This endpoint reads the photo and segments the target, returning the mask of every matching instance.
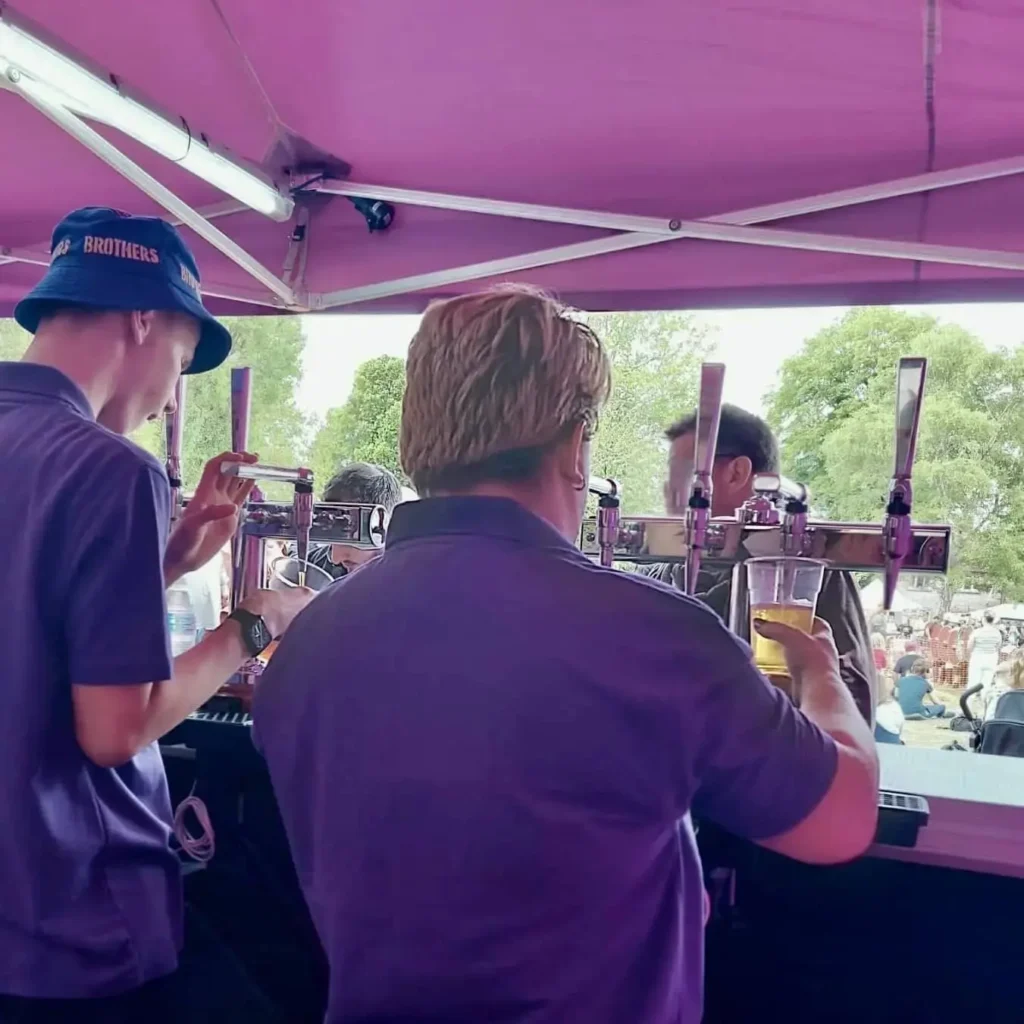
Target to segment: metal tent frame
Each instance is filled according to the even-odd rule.
[[[295,286],[305,262],[306,231],[295,231],[280,275],[265,267],[212,222],[250,208],[235,200],[204,209],[194,209],[58,100],[34,89],[11,73],[0,85],[15,93],[163,208],[178,224],[186,226],[244,270],[262,289],[256,294],[204,289],[206,295],[291,313],[328,311],[387,297],[685,239],[1017,271],[1024,271],[1024,253],[817,233],[762,225],[812,214],[1024,173],[1024,156],[922,174],[713,216],[698,220],[630,215],[329,180],[292,180],[289,191],[296,201],[294,222],[302,227],[309,211],[300,203],[304,194],[336,195],[483,215],[603,229],[613,233],[601,238],[354,287],[316,293]],[[46,245],[25,249],[0,247],[0,264],[19,263],[47,266]]]

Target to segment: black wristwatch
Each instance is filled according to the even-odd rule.
[[[256,657],[266,649],[273,641],[271,633],[262,617],[239,607],[233,610],[226,618],[235,620],[240,624],[242,642],[251,657]]]

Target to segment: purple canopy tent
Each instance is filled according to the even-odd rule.
[[[46,239],[59,217],[78,204],[106,204],[140,213],[168,210],[192,231],[211,307],[220,314],[338,309],[410,311],[487,279],[525,278],[591,309],[1008,299],[1024,292],[1024,145],[1017,135],[1024,116],[1024,22],[1013,0],[791,1],[643,0],[633,4],[554,0],[420,4],[404,0],[314,0],[288,5],[267,0],[182,0],[164,4],[103,0],[21,0],[0,42],[0,117],[0,315],[6,315],[48,262]],[[53,92],[47,66],[25,67],[3,47],[12,24],[91,69],[107,86],[163,111],[204,159],[206,139],[259,167],[278,185],[270,217],[233,198]],[[346,195],[388,201],[396,207],[392,227],[374,234]]]

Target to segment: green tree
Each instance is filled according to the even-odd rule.
[[[660,513],[663,507],[663,485],[666,475],[667,443],[663,435],[667,426],[697,405],[700,364],[714,352],[708,331],[696,323],[691,316],[675,313],[609,313],[588,315],[587,320],[604,343],[613,366],[613,396],[602,414],[592,453],[592,473],[617,479],[623,487],[623,508],[629,515]]]
[[[398,444],[402,398],[405,386],[405,363],[395,356],[384,355],[363,362],[355,372],[352,389],[345,403],[328,411],[315,436],[310,451],[310,464],[320,488],[327,482],[341,461],[365,461],[384,466],[402,476],[399,460]]]
[[[954,566],[946,593],[968,582],[998,588],[1008,597],[1024,597],[1024,555],[1017,541],[1024,519],[1024,350],[990,350],[963,328],[896,311],[874,309],[854,311],[807,341],[802,353],[784,362],[778,387],[769,395],[770,419],[779,431],[785,468],[809,484],[816,508],[835,519],[881,521],[894,458],[895,366],[900,355],[924,355],[929,361],[914,480],[914,518],[920,522],[945,522],[954,526]]]
[[[234,338],[233,350],[227,361],[215,371],[187,378],[183,452],[183,478],[187,489],[196,484],[206,460],[230,447],[230,367],[252,366],[253,384],[250,443],[264,462],[295,466],[303,459],[308,421],[297,406],[295,397],[300,378],[304,339],[297,316],[232,318],[225,321]],[[0,321],[0,359],[20,359],[30,338],[12,321]],[[162,460],[166,454],[162,422],[149,422],[135,432],[132,439]]]
[[[187,378],[184,427],[183,478],[186,488],[196,485],[206,460],[230,448],[230,371],[232,367],[252,367],[251,421],[249,446],[268,464],[294,466],[303,462],[308,421],[297,405],[296,394],[301,377],[304,339],[299,318],[292,316],[231,318],[224,321],[234,337],[232,351],[224,364],[216,370]],[[158,444],[150,450],[163,454],[163,438],[158,436]]]
[[[1,319],[0,324],[0,361],[15,361],[20,359],[24,353],[32,337],[12,319]]]

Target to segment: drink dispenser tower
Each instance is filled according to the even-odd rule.
[[[774,473],[755,476],[753,496],[731,517],[711,517],[711,479],[721,407],[724,367],[719,364],[703,364],[698,412],[694,474],[685,517],[622,517],[609,555],[607,539],[602,545],[600,521],[591,519],[583,523],[581,547],[588,555],[618,562],[685,564],[686,592],[694,594],[701,567],[732,568],[732,598],[728,625],[737,633],[745,633],[749,611],[744,561],[753,556],[787,556],[820,559],[831,569],[885,574],[885,609],[890,609],[901,571],[944,575],[949,568],[951,529],[948,525],[922,525],[911,521],[912,499],[911,478],[924,391],[926,360],[917,357],[900,359],[897,374],[895,468],[887,504],[877,523],[835,522],[810,518],[807,487]]]

